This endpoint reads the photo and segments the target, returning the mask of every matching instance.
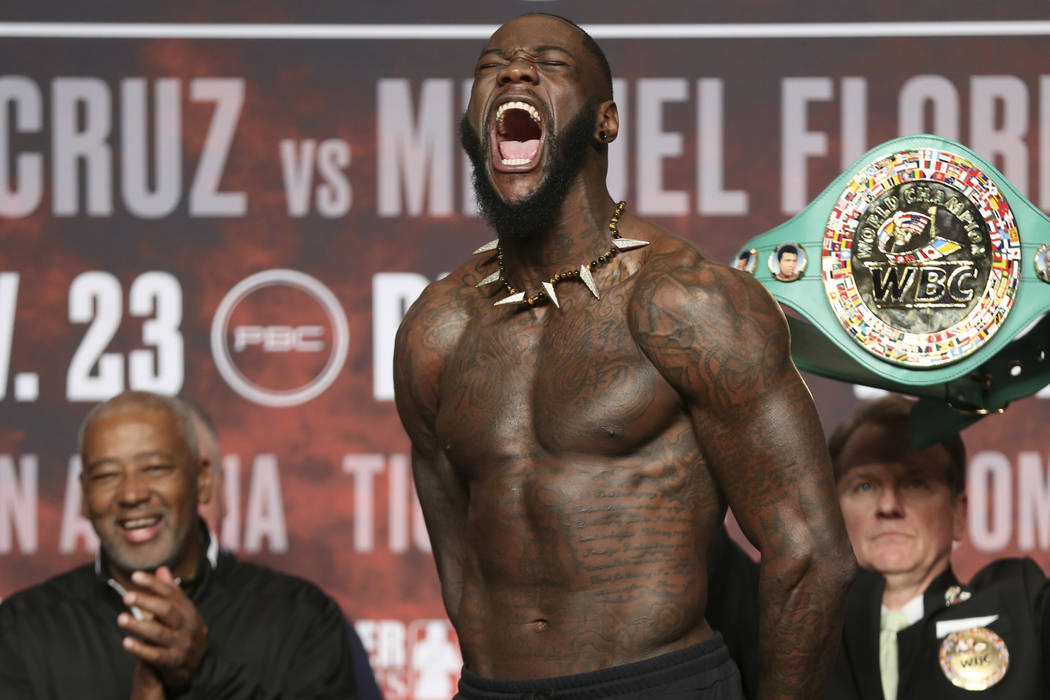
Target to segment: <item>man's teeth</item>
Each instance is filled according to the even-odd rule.
[[[496,113],[496,118],[497,128],[501,133],[503,129],[503,118],[506,111],[512,109],[518,109],[526,112],[536,124],[542,124],[538,110],[527,103],[519,101],[513,101],[502,104],[498,107]]]
[[[124,529],[134,529],[151,526],[152,525],[159,521],[159,517],[152,517],[148,518],[143,518],[125,521],[121,524]]]
[[[523,165],[529,163],[531,159],[523,158],[503,158],[501,161],[503,165]]]

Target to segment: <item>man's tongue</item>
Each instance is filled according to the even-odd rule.
[[[515,160],[527,162],[532,160],[538,152],[540,144],[540,139],[532,139],[524,141],[517,141],[509,140],[501,141],[499,145],[499,150],[501,155],[504,160]]]

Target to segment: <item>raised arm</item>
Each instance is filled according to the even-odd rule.
[[[704,262],[697,254],[679,249],[661,254],[656,250],[634,292],[630,314],[632,331],[640,347],[686,402],[705,463],[726,496],[744,532],[762,553],[760,582],[761,698],[818,698],[840,634],[844,592],[855,566],[840,514],[821,426],[809,393],[789,357],[789,335],[783,315],[771,296],[749,275]]]

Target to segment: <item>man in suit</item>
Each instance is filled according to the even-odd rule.
[[[886,700],[920,698],[924,700],[979,697],[1021,699],[1050,697],[1050,585],[1041,569],[1029,559],[1001,559],[989,565],[964,586],[956,579],[949,564],[954,542],[962,539],[966,524],[965,448],[959,435],[925,449],[916,448],[909,437],[908,416],[912,402],[896,395],[860,405],[853,417],[834,431],[829,443],[841,507],[857,560],[862,568],[850,588],[843,639],[825,697],[829,700]]]

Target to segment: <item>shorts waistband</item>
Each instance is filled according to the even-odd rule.
[[[555,698],[559,700],[587,700],[637,692],[692,677],[705,672],[712,672],[712,680],[718,678],[720,668],[728,675],[737,674],[721,635],[716,632],[714,636],[698,644],[640,661],[585,673],[532,680],[505,681],[481,677],[463,667],[459,691],[465,700],[505,700],[525,698]]]

